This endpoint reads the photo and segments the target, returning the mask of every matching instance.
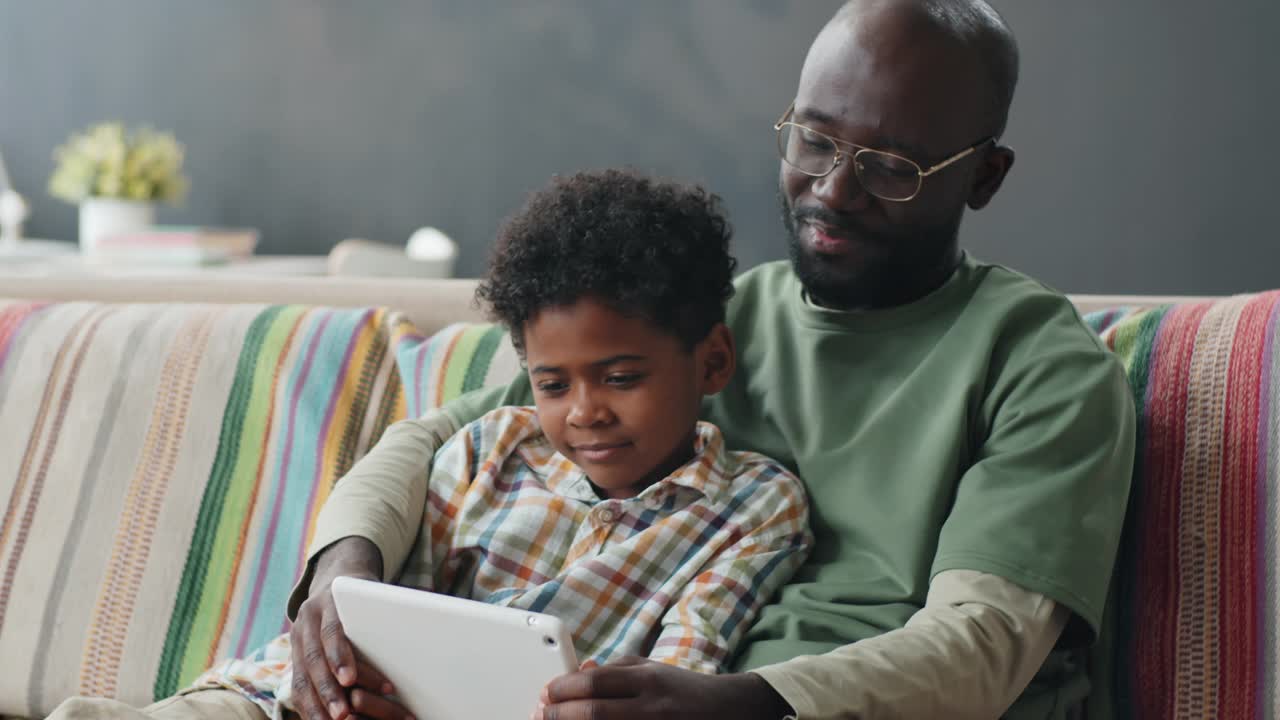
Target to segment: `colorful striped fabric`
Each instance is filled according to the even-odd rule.
[[[1280,291],[1139,311],[1120,309],[1086,318],[1126,363],[1139,410],[1138,453],[1127,534],[1118,571],[1117,604],[1119,610],[1114,683],[1121,717],[1152,719],[1191,718],[1280,718],[1280,591],[1277,586],[1277,555],[1280,548],[1280,309]]]
[[[70,694],[112,696],[137,705],[171,694],[221,657],[243,654],[283,631],[285,599],[299,572],[316,514],[334,482],[377,440],[388,423],[406,416],[405,378],[417,389],[417,367],[398,364],[399,357],[419,357],[432,347],[399,314],[381,309],[330,309],[296,306],[47,304],[0,300],[0,614],[0,713],[41,717]],[[496,343],[485,335],[474,346]]]
[[[409,417],[419,417],[430,409],[441,406],[469,391],[508,382],[521,371],[520,361],[501,326],[483,323],[457,323],[446,326],[423,343],[404,343],[398,350],[399,365],[407,371],[404,378],[409,398]]]

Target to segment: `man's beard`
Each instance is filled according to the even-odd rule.
[[[911,301],[934,289],[949,277],[957,256],[957,236],[963,209],[958,210],[950,220],[931,226],[916,226],[891,232],[871,231],[849,219],[820,208],[805,208],[794,212],[780,190],[779,198],[783,223],[788,235],[789,256],[794,272],[812,299],[823,306],[838,309],[849,309],[889,307]],[[858,242],[879,249],[879,253],[861,260],[823,255],[806,246],[799,235],[805,221],[816,221],[852,236]]]

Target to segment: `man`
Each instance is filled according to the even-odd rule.
[[[730,445],[778,457],[798,472],[811,496],[815,553],[751,628],[734,674],[709,677],[636,659],[577,672],[553,681],[535,715],[545,719],[859,717],[1066,717],[1079,709],[1088,686],[1073,654],[1096,638],[1124,514],[1133,456],[1134,411],[1120,366],[1092,336],[1063,297],[1012,271],[975,261],[958,248],[957,232],[964,209],[986,207],[1013,164],[1013,151],[999,144],[1017,75],[1017,47],[1004,21],[982,0],[853,0],[820,32],[806,59],[793,105],[779,121],[780,191],[792,262],[766,265],[741,276],[728,319],[742,351],[735,381],[705,407],[704,417],[721,426]],[[314,719],[395,712],[359,685],[356,666],[336,619],[327,584],[342,573],[390,579],[408,552],[423,504],[422,472],[441,440],[494,405],[530,402],[526,381],[499,392],[463,398],[441,412],[396,426],[335,490],[321,516],[310,565],[291,602],[295,623],[296,703]]]

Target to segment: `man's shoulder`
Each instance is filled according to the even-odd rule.
[[[789,262],[780,260],[760,264],[739,275],[734,281],[735,291],[733,302],[756,302],[765,298],[779,298],[791,292],[800,292],[800,286]]]
[[[1018,392],[1050,393],[1059,391],[1098,398],[1117,407],[1131,404],[1121,361],[1083,320],[1069,298],[1060,292],[1024,274],[999,265],[986,264],[986,276],[972,297],[973,312],[990,314],[985,322],[991,333],[985,352],[986,380],[990,401],[995,403]]]
[[[773,261],[756,266],[738,276],[734,281],[735,291],[726,308],[726,321],[734,332],[754,336],[757,326],[762,324],[769,325],[778,313],[786,312],[788,298],[800,298],[802,290],[799,280],[795,275],[788,261]]]
[[[972,314],[993,325],[1005,343],[1034,345],[1042,349],[1078,351],[1094,351],[1108,355],[1104,344],[1084,322],[1075,306],[1065,294],[1026,274],[1002,265],[976,260],[969,260],[980,280],[970,299],[966,314]]]

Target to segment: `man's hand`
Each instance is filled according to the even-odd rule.
[[[347,576],[381,582],[381,557],[376,547],[365,538],[351,537],[336,542],[320,554],[307,599],[302,603],[290,632],[293,673],[293,704],[303,720],[342,720],[354,714],[378,720],[404,720],[411,717],[407,710],[385,697],[395,690],[378,670],[357,657],[343,630],[332,595],[331,584],[336,577]]]
[[[792,712],[790,705],[764,680],[755,674],[707,675],[636,657],[629,657],[605,666],[589,668],[561,676],[547,685],[543,692],[541,705],[533,714],[533,720],[678,720],[684,718],[706,720],[721,718],[728,720],[780,720]]]

